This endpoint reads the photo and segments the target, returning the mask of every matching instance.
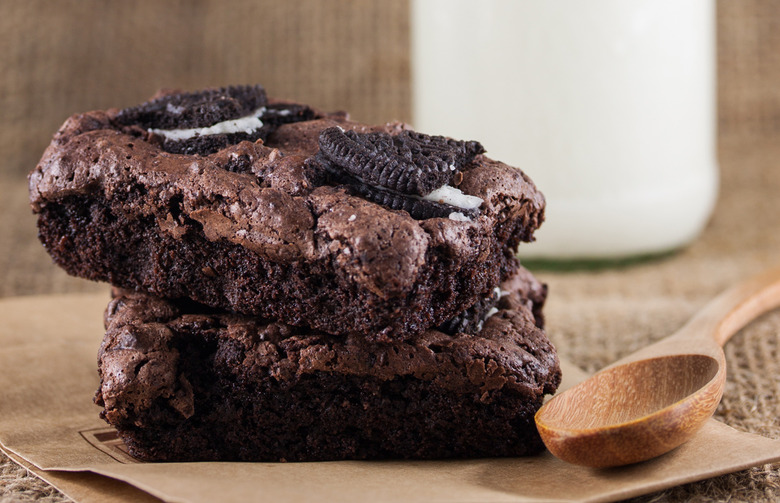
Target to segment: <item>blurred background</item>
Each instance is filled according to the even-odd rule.
[[[0,273],[7,279],[0,284],[0,295],[90,288],[58,275],[36,245],[30,221],[23,212],[23,177],[33,168],[57,127],[71,114],[94,109],[129,106],[144,101],[160,88],[195,89],[239,83],[263,83],[270,95],[309,103],[327,110],[348,110],[354,119],[374,123],[396,120],[414,123],[411,3],[404,1],[341,0],[284,2],[233,0],[226,3],[206,0],[160,2],[145,0],[118,3],[99,1],[2,0],[0,70],[0,151],[3,155],[0,172],[3,193],[13,193],[13,204],[0,216],[7,237],[0,246]],[[728,181],[732,171],[739,181],[750,175],[738,173],[741,165],[728,163],[731,154],[743,146],[771,143],[780,133],[780,30],[780,5],[766,0],[723,0],[714,2],[717,64],[717,132],[723,160],[721,178]],[[503,155],[498,158],[522,167],[537,180],[552,202],[558,203],[553,169],[537,174],[537,167]],[[533,246],[563,248],[555,219],[559,204],[548,207],[549,221],[539,235],[547,239]],[[476,125],[472,138],[490,144]],[[449,72],[457,81],[463,69],[454,65]],[[570,233],[584,226],[570,217]],[[667,178],[672,165],[658,175]],[[452,135],[456,136],[458,124],[451,124]],[[582,240],[593,234],[588,227]],[[41,274],[29,276],[31,268]],[[12,204],[7,196],[2,204]]]
[[[186,0],[109,2],[98,0],[0,0],[0,296],[105,291],[107,287],[68,277],[53,265],[36,238],[35,222],[27,203],[26,174],[33,168],[57,128],[72,113],[138,104],[162,88],[194,89],[232,84],[262,83],[270,96],[305,102],[327,110],[348,110],[354,119],[373,123],[413,119],[410,3],[406,1],[338,0]],[[717,104],[717,145],[721,183],[715,211],[701,237],[675,254],[652,261],[593,271],[539,272],[552,289],[547,311],[549,333],[565,357],[591,371],[674,330],[708,299],[733,282],[776,262],[780,243],[780,2],[769,0],[720,0],[716,1]],[[779,315],[770,315],[730,342],[727,358],[732,378],[717,417],[731,425],[780,439],[780,371],[778,353]],[[669,491],[660,499],[780,499],[780,468],[766,466]],[[22,474],[14,472],[15,487],[36,485]],[[44,484],[33,487],[33,500],[48,490]],[[1,483],[0,496],[21,494]],[[3,457],[4,471],[13,466]]]
[[[223,2],[206,0],[105,2],[100,0],[24,1],[2,0],[0,22],[0,111],[0,150],[3,154],[2,174],[13,176],[26,174],[36,162],[56,128],[72,113],[101,108],[130,106],[146,99],[161,87],[177,87],[189,89],[238,83],[262,83],[272,96],[287,97],[329,109],[348,109],[355,119],[370,122],[411,119],[409,7],[406,1],[336,0],[297,0],[293,2],[234,0]],[[718,126],[721,138],[749,140],[777,138],[780,125],[780,5],[769,0],[719,0],[717,4]]]

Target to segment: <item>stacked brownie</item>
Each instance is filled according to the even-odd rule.
[[[104,419],[115,427],[133,455],[143,460],[311,460],[509,456],[531,454],[543,449],[532,419],[545,394],[554,392],[561,378],[557,357],[543,330],[542,308],[547,290],[514,258],[518,243],[530,240],[543,218],[544,198],[521,171],[485,157],[480,143],[420,134],[399,123],[373,126],[353,122],[343,113],[327,114],[302,104],[269,100],[259,85],[165,94],[136,107],[78,114],[66,120],[30,177],[31,204],[38,217],[39,237],[56,262],[71,274],[115,285],[106,314],[106,334],[99,353],[100,387],[95,398]]]

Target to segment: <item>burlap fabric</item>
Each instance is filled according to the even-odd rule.
[[[53,132],[68,114],[89,109],[138,103],[160,87],[198,88],[209,85],[262,82],[272,94],[307,101],[327,109],[349,109],[358,120],[410,119],[407,4],[403,2],[344,1],[136,1],[132,2],[0,0],[0,204],[0,296],[103,290],[107,287],[68,277],[54,266],[36,239],[34,219],[28,209],[24,174],[34,165]],[[671,256],[630,266],[592,271],[538,272],[552,287],[547,314],[550,335],[563,355],[591,371],[673,331],[712,296],[744,276],[780,262],[780,168],[780,30],[776,30],[780,3],[754,0],[724,0],[718,3],[720,157],[722,188],[715,214],[699,241]],[[780,439],[780,312],[761,318],[732,339],[726,350],[729,367],[728,387],[716,417],[737,428]],[[761,467],[680,487],[641,500],[780,500],[780,465]],[[0,501],[66,501],[65,497],[4,457],[0,458]]]

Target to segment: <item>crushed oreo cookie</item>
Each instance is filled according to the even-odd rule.
[[[459,219],[455,214],[459,215],[466,221],[479,215],[478,209],[468,209],[458,208],[440,202],[421,199],[361,183],[355,179],[355,183],[346,183],[348,191],[355,195],[358,195],[368,200],[395,210],[402,210],[408,212],[412,218],[419,220],[431,218],[446,218]]]
[[[262,107],[267,106],[267,97],[263,86],[232,86],[186,93],[168,94],[139,105],[121,110],[116,116],[115,121],[123,126],[138,125],[146,129],[170,129],[203,128],[225,120],[243,117]]]
[[[482,145],[473,141],[461,141],[404,130],[396,136],[381,132],[359,133],[332,127],[322,131],[319,136],[319,152],[307,161],[315,183],[333,183],[346,185],[353,192],[371,201],[394,209],[408,211],[413,218],[449,217],[458,220],[467,220],[477,215],[482,199],[464,194],[454,187],[462,181],[463,173],[476,156],[484,152]]]
[[[250,86],[234,86],[217,89],[209,89],[192,93],[181,93],[166,95],[137,106],[119,111],[113,120],[118,126],[127,128],[131,132],[144,132],[153,141],[159,142],[165,151],[173,153],[206,155],[241,141],[265,141],[270,134],[282,124],[310,120],[316,118],[316,113],[305,105],[279,103],[269,104],[264,90],[260,85]]]
[[[437,327],[438,330],[449,335],[453,335],[461,333],[474,335],[481,331],[485,320],[494,313],[497,305],[501,297],[501,292],[498,287],[490,292],[487,296],[481,297],[474,305]]]
[[[345,172],[360,179],[363,183],[381,187],[401,193],[423,196],[444,185],[450,184],[465,165],[472,161],[476,155],[485,151],[479,143],[458,141],[438,136],[430,136],[405,130],[394,136],[382,132],[358,133],[334,127],[323,130],[319,135],[320,154],[330,161],[323,166],[338,173]]]

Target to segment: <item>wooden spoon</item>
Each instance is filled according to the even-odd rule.
[[[713,300],[676,333],[622,359],[548,401],[536,414],[536,424],[546,446],[556,457],[571,463],[600,468],[618,466],[646,460],[668,452],[691,438],[713,414],[722,396],[726,375],[726,364],[722,346],[736,332],[758,316],[780,305],[780,267],[760,274],[728,290]]]

